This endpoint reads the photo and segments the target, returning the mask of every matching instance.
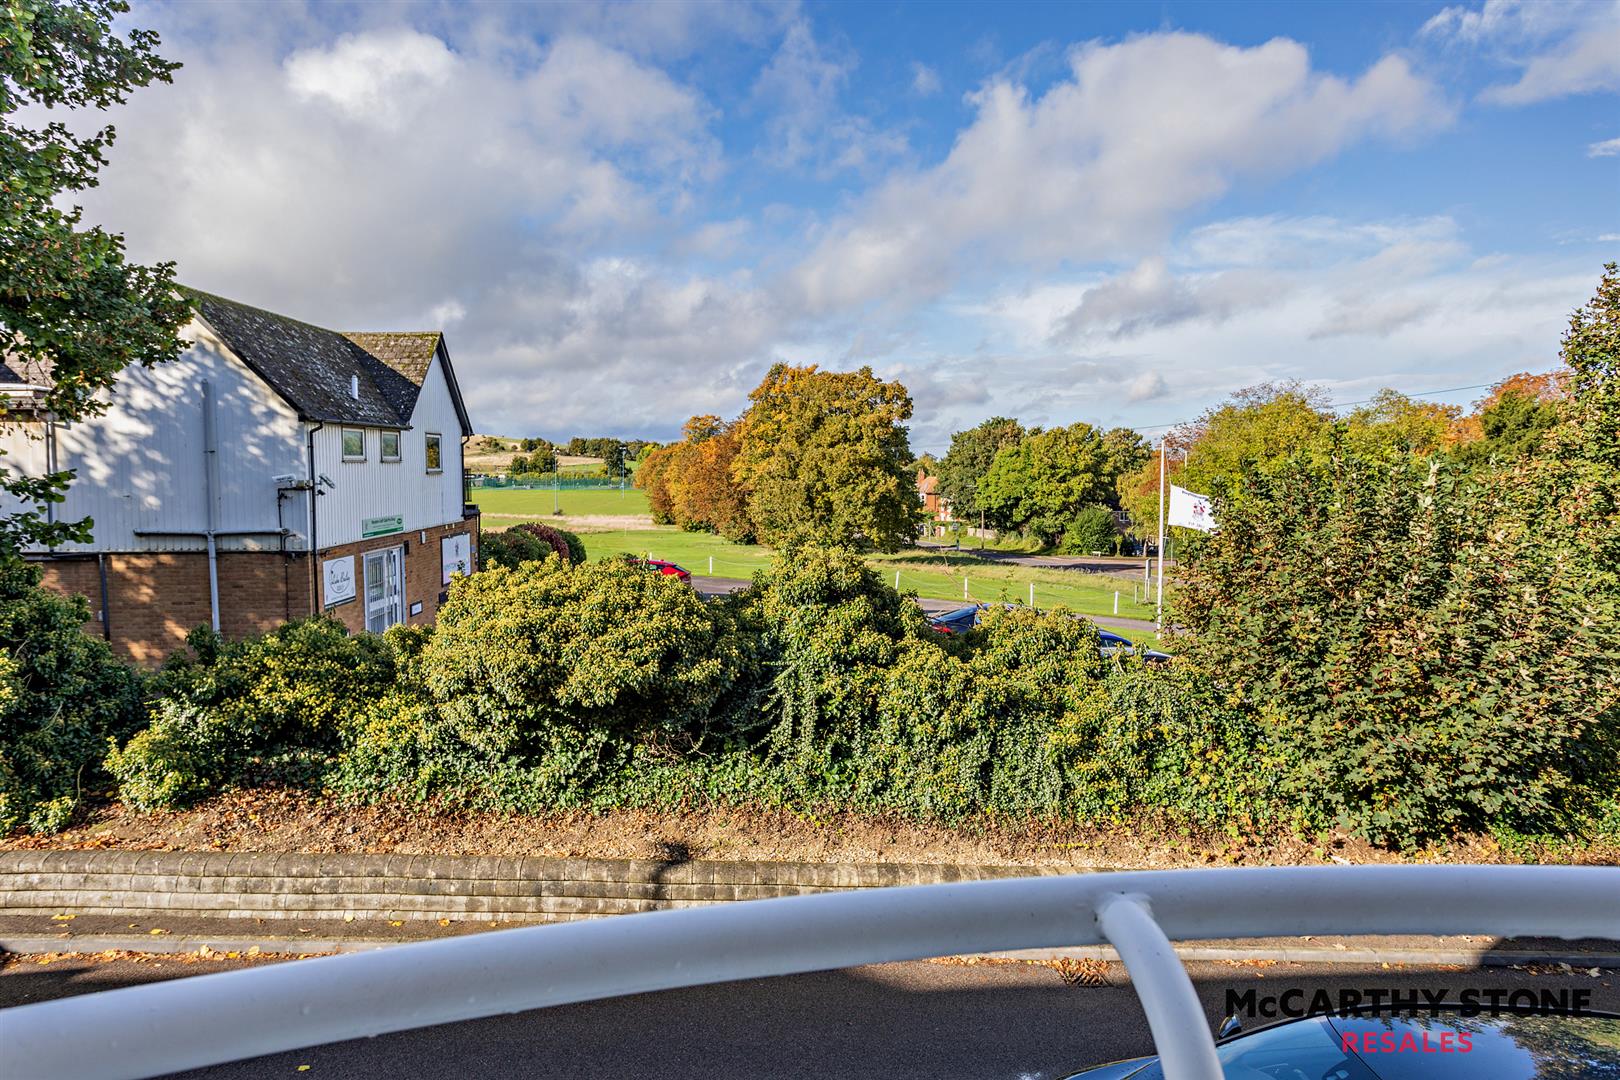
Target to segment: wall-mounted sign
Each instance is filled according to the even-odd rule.
[[[459,573],[464,575],[471,574],[470,549],[470,536],[464,533],[446,537],[441,541],[442,557],[443,583],[448,584],[453,574]]]
[[[403,531],[403,519],[402,515],[387,516],[362,520],[362,536],[366,538],[387,535]]]
[[[356,595],[355,559],[353,555],[325,560],[323,564],[324,592],[324,606],[331,607],[354,600]]]
[[[420,615],[423,607],[423,602],[414,602],[410,604],[409,613],[412,616]]]

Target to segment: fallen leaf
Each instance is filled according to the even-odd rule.
[[[355,915],[351,912],[346,912],[343,917],[343,921],[347,922],[351,922],[355,921]]]
[[[259,946],[255,945],[247,949],[246,955],[251,956],[259,956],[261,951]]]
[[[394,927],[399,927],[403,925],[403,920],[390,920],[389,926],[390,925]]]
[[[159,928],[154,928],[148,931],[149,935],[164,935],[168,933],[167,930]]]
[[[451,924],[451,920],[447,918],[442,918],[438,921],[440,926],[448,926]]]
[[[53,921],[70,921],[76,918],[76,915],[72,914],[57,914],[52,916]]]

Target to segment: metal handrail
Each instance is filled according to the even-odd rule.
[[[1206,1017],[1170,941],[1267,936],[1472,933],[1481,935],[1620,938],[1620,867],[1376,866],[1282,868],[1105,873],[854,891],[710,906],[483,933],[103,992],[0,1011],[0,1076],[88,1079],[152,1076],[319,1044],[548,1006],[734,980],[958,954],[1113,943],[1133,978],[1169,1080],[1216,1080],[1220,1074]]]

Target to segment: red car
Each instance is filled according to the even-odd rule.
[[[661,560],[635,559],[637,563],[656,570],[666,576],[672,576],[684,583],[690,584],[691,573],[679,565],[672,562]]]

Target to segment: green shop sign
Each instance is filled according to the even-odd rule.
[[[362,537],[367,538],[386,535],[403,531],[403,515],[394,515],[362,520]]]

